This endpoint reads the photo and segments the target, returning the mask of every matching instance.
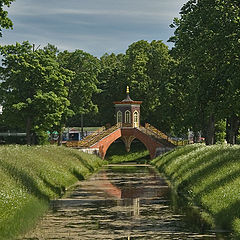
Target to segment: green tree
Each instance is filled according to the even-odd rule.
[[[169,54],[168,48],[160,41],[153,41],[150,43],[142,40],[131,44],[127,50],[125,55],[121,54],[117,55],[113,54],[108,55],[108,54],[103,55],[100,60],[101,64],[101,70],[98,76],[100,92],[94,99],[99,106],[99,114],[97,115],[98,123],[102,124],[111,123],[111,124],[115,123],[114,114],[113,101],[122,101],[126,95],[125,91],[127,85],[130,86],[130,95],[133,100],[141,100],[143,101],[141,113],[141,118],[142,122],[147,121],[155,125],[161,126],[162,131],[163,129],[163,121],[165,121],[164,131],[169,125],[166,120],[166,116],[162,114],[161,110],[167,105],[166,100],[163,96],[166,92],[165,85],[169,80],[171,73],[171,65],[174,65],[173,60]]]
[[[189,86],[189,84],[185,75],[186,72],[184,70],[181,75],[179,72],[183,67],[179,61],[172,60],[169,65],[169,75],[162,83],[161,87],[159,91],[159,98],[160,103],[153,115],[157,122],[157,126],[164,131],[174,136],[178,136],[185,135],[189,127],[188,120],[185,115],[186,112],[188,112],[188,107],[192,108],[185,103],[191,101],[188,101],[189,95],[185,94]]]
[[[3,28],[7,29],[12,28],[13,24],[12,22],[8,17],[8,12],[2,8],[4,8],[4,6],[9,7],[10,7],[10,4],[15,0],[0,0],[0,37],[2,37],[2,30]]]
[[[167,103],[163,97],[165,93],[166,82],[168,82],[171,74],[170,68],[173,61],[169,53],[168,47],[160,41],[152,41],[150,44],[146,41],[141,40],[130,45],[126,52],[126,59],[125,63],[126,67],[126,73],[128,85],[131,87],[131,96],[136,100],[143,100],[141,116],[143,122],[147,121],[153,124],[157,124],[159,128],[162,121],[167,116],[162,113],[160,106],[164,107]],[[162,130],[167,130],[162,128],[164,126],[160,126]]]
[[[176,28],[175,32],[175,36],[169,40],[175,42],[175,46],[173,53],[181,62],[185,69],[188,67],[188,79],[191,79],[190,88],[192,92],[185,93],[191,97],[191,103],[194,111],[190,111],[192,122],[192,126],[200,127],[196,120],[201,123],[201,128],[205,135],[207,144],[212,144],[215,142],[214,137],[215,123],[232,115],[239,115],[239,106],[233,103],[238,99],[239,103],[239,51],[240,47],[239,36],[239,5],[238,1],[232,0],[190,0],[181,8],[181,19],[174,19],[174,24],[171,26]]]
[[[125,95],[126,83],[125,70],[125,66],[124,62],[125,56],[124,54],[120,54],[116,55],[113,53],[109,55],[105,53],[100,59],[101,70],[98,76],[99,85],[98,85],[101,90],[94,98],[94,102],[98,105],[99,113],[96,115],[97,125],[104,125],[108,123],[115,124],[114,114],[114,110],[113,101],[120,101],[124,99]]]
[[[3,80],[0,87],[4,110],[3,114],[8,123],[12,126],[20,126],[25,127],[27,135],[27,143],[32,145],[35,141],[34,135],[42,136],[44,132],[48,130],[54,125],[58,125],[63,114],[66,110],[69,104],[67,97],[68,91],[67,85],[71,79],[71,72],[60,67],[56,57],[56,53],[49,48],[41,49],[33,51],[29,42],[23,42],[22,44],[16,43],[16,45],[9,45],[0,48],[3,59],[3,67],[1,67],[1,76]]]
[[[62,121],[63,126],[67,120],[71,122],[70,116],[74,116],[79,118],[78,125],[80,125],[80,114],[86,114],[92,112],[97,112],[97,105],[93,103],[92,98],[93,98],[93,94],[98,93],[99,89],[97,87],[98,81],[97,77],[99,72],[100,66],[99,60],[95,57],[90,54],[85,52],[81,50],[76,50],[72,52],[65,51],[58,54],[58,61],[63,68],[71,71],[74,73],[74,77],[72,79],[68,84],[68,98],[70,102],[69,110],[71,111],[71,114],[64,115]]]

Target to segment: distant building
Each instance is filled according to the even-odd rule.
[[[140,106],[142,102],[143,101],[134,101],[130,98],[129,91],[129,87],[127,87],[126,95],[127,93],[127,95],[125,99],[119,102],[114,102],[115,106],[115,112],[117,123],[119,123],[124,127],[139,128],[140,126]]]

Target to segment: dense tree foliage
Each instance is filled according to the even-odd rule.
[[[110,55],[106,54],[101,57],[101,70],[98,76],[99,84],[101,92],[95,99],[99,106],[99,114],[95,117],[98,119],[98,123],[115,123],[114,114],[113,101],[119,101],[124,99],[126,95],[125,96],[126,85],[130,86],[130,95],[133,100],[139,100],[143,101],[141,112],[141,117],[142,123],[147,121],[153,124],[161,125],[164,130],[170,129],[169,124],[163,126],[166,116],[161,112],[168,103],[165,98],[167,94],[165,90],[165,87],[171,75],[171,65],[173,64],[173,60],[170,56],[167,46],[160,41],[152,41],[151,43],[141,40],[130,45],[125,54],[121,54],[117,55],[113,54]]]
[[[60,144],[62,132],[62,128],[67,125],[71,125],[80,126],[81,120],[85,114],[92,113],[96,113],[98,110],[97,105],[93,103],[92,98],[93,94],[95,94],[99,91],[97,87],[98,80],[97,77],[99,70],[99,60],[95,57],[90,54],[85,52],[81,50],[76,50],[73,52],[66,51],[58,53],[58,61],[63,68],[69,70],[75,74],[68,84],[68,92],[67,97],[70,103],[68,110],[63,114],[61,119],[59,123],[55,129],[60,133],[59,144]]]
[[[170,39],[176,44],[173,53],[180,63],[181,69],[180,73],[185,77],[186,90],[184,94],[185,102],[188,106],[185,113],[185,118],[194,130],[202,130],[206,139],[207,144],[214,144],[215,123],[224,119],[229,119],[229,141],[233,143],[238,126],[237,122],[239,117],[239,92],[240,86],[239,75],[240,63],[239,59],[240,49],[240,31],[239,27],[240,19],[239,2],[235,0],[204,0],[198,1],[194,0],[190,0],[181,8],[181,19],[175,19],[172,27],[176,27],[175,36]]]
[[[71,72],[60,67],[57,61],[56,53],[49,48],[41,49],[34,51],[28,41],[23,43],[24,44],[9,45],[0,48],[3,59],[3,66],[0,73],[3,81],[1,84],[1,102],[3,102],[3,116],[11,127],[16,126],[20,126],[25,127],[27,135],[27,143],[30,144],[34,142],[35,138],[31,136],[40,135],[48,130],[54,125],[58,125],[60,119],[69,104],[69,101],[67,97],[68,91],[67,85],[71,79]]]
[[[116,55],[112,53],[113,54],[107,55],[109,54],[104,54],[100,59],[100,71],[98,75],[98,79],[99,83],[98,86],[100,90],[98,94],[94,96],[94,101],[98,106],[99,111],[97,115],[92,116],[92,125],[98,125],[115,124],[114,113],[114,108],[113,101],[122,100],[125,96],[126,83],[125,68],[124,59],[125,61],[125,55],[123,54]]]
[[[127,81],[132,90],[131,90],[133,98],[143,101],[142,108],[142,112],[141,116],[143,121],[149,121],[154,122],[155,118],[152,118],[152,114],[156,111],[160,111],[157,108],[164,102],[160,102],[164,89],[164,85],[169,77],[169,70],[171,58],[168,52],[168,47],[160,41],[153,41],[150,43],[142,40],[137,42],[130,45],[126,52],[126,69]],[[164,118],[164,116],[159,115],[160,118]]]
[[[179,19],[175,18],[171,27],[175,29],[174,36],[168,40],[174,43],[173,49],[169,51],[168,47],[160,41],[147,42],[143,40],[132,43],[128,48],[125,54],[105,54],[99,59],[81,50],[59,52],[55,46],[49,45],[43,49],[35,50],[27,43],[1,47],[1,53],[3,57],[3,66],[1,70],[1,77],[4,81],[0,84],[1,94],[1,101],[4,107],[4,120],[14,126],[25,125],[29,137],[31,132],[40,132],[52,128],[60,132],[63,126],[68,125],[80,126],[81,117],[84,113],[84,125],[93,125],[97,126],[115,123],[113,101],[119,101],[125,98],[126,86],[130,86],[130,95],[133,100],[142,100],[141,117],[141,124],[148,122],[165,132],[174,135],[186,134],[188,129],[192,130],[196,137],[200,131],[205,138],[207,144],[222,142],[225,137],[229,143],[234,144],[239,130],[240,108],[240,6],[238,0],[190,0],[182,7]],[[11,23],[6,20],[0,27],[11,27]],[[0,6],[6,5],[12,2],[5,0]],[[225,125],[225,133],[222,131]]]
[[[91,111],[97,111],[97,106],[92,101],[92,95],[98,92],[97,85],[98,81],[97,77],[100,67],[98,59],[90,54],[82,51],[83,50],[76,50],[72,52],[65,51],[58,54],[58,61],[63,68],[74,72],[74,76],[72,80],[69,84],[68,98],[70,102],[70,108],[74,114],[85,114]]]
[[[13,24],[11,20],[8,17],[8,12],[2,8],[6,7],[10,7],[10,4],[15,0],[0,0],[0,38],[2,35],[2,29],[5,28],[5,29],[12,28]]]

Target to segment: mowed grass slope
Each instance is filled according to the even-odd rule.
[[[48,203],[50,199],[54,199],[59,197],[64,193],[67,188],[76,182],[85,178],[96,170],[105,163],[104,161],[94,155],[90,155],[71,149],[63,147],[49,146],[43,146],[33,147],[32,146],[0,146],[0,209],[0,239],[11,239],[15,236],[27,230],[32,227],[34,222],[48,209]]]
[[[240,146],[219,145],[209,146],[199,144],[195,144],[179,148],[153,160],[152,163],[170,179],[177,192],[184,195],[190,204],[196,205],[201,207],[203,211],[201,214],[204,219],[214,227],[221,229],[233,230],[239,240],[240,236]]]

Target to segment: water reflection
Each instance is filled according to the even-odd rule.
[[[21,239],[88,239],[92,240],[97,239],[217,239],[215,233],[202,234],[191,231],[183,221],[183,216],[180,214],[174,214],[171,210],[169,196],[170,190],[164,179],[159,176],[153,168],[144,166],[116,166],[109,166],[90,178],[88,181],[80,182],[74,191],[68,194],[66,198],[58,200],[52,201],[53,210],[44,217],[35,230]]]

